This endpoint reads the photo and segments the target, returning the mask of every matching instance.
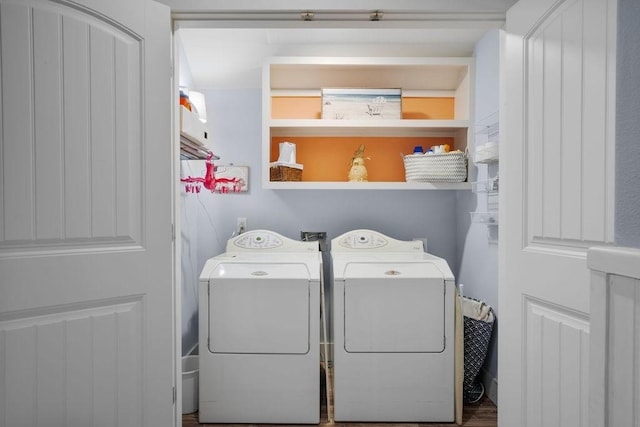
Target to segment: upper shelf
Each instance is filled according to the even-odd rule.
[[[461,129],[467,129],[470,123],[466,120],[339,120],[305,119],[273,119],[268,121],[268,126],[271,130],[271,136],[307,136],[311,135],[322,136],[404,136],[428,136],[439,133],[449,134]]]
[[[180,106],[180,139],[181,157],[188,159],[205,159],[209,153],[211,145],[209,137],[209,132],[205,124],[201,122],[196,114],[183,106]]]
[[[317,182],[276,182],[270,181],[264,184],[264,188],[273,189],[303,189],[307,190],[314,189],[345,190],[470,190],[472,185],[470,182],[452,183],[432,183],[410,182],[329,182],[325,181]]]
[[[472,59],[467,58],[413,57],[408,58],[388,57],[275,57],[264,66],[269,67],[270,75],[267,83],[271,90],[293,90],[339,87],[364,88],[400,88],[404,91],[411,90],[421,90],[456,91],[468,75]]]

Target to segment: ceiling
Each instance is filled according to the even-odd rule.
[[[503,26],[506,10],[517,0],[379,0],[375,3],[370,0],[326,0],[322,2],[306,0],[168,0],[160,0],[171,7],[175,25],[180,59],[180,84],[201,89],[220,88],[261,87],[261,63],[270,56],[471,56],[476,43],[486,32]],[[313,13],[305,20],[302,15],[307,12]],[[381,13],[373,20],[376,11]]]

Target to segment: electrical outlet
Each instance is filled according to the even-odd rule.
[[[238,217],[237,219],[237,223],[236,232],[238,235],[243,233],[247,231],[247,218],[242,217]]]

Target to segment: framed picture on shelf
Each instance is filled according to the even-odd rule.
[[[321,90],[322,98],[322,119],[335,120],[357,120],[380,119],[402,119],[402,89],[382,89],[334,88],[324,88]]]

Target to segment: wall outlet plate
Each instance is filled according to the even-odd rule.
[[[238,217],[237,219],[236,234],[241,234],[247,231],[247,218],[243,217]]]

